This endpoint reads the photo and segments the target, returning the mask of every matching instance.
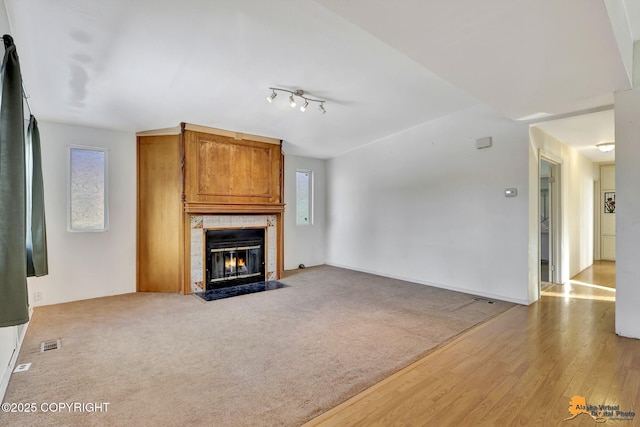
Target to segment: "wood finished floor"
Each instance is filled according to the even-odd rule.
[[[614,333],[615,289],[615,263],[600,262],[575,276],[566,286],[553,286],[544,292],[540,300],[528,307],[518,306],[466,333],[422,359],[310,422],[306,426],[561,426],[606,425],[640,426],[640,340],[619,337]],[[588,405],[620,405],[620,410],[633,411],[637,414],[632,421],[610,420],[598,425],[586,413],[568,421],[570,399],[575,395],[585,397]]]
[[[594,261],[593,265],[573,277],[570,281],[579,281],[606,287],[615,288],[616,272],[616,265],[615,261]]]

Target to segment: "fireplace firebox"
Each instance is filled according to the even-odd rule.
[[[264,281],[265,277],[265,229],[254,229],[208,230],[206,234],[206,290],[222,288]]]

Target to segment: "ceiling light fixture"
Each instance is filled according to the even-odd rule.
[[[292,108],[296,107],[297,103],[295,97],[303,98],[304,104],[300,107],[300,111],[305,112],[308,108],[310,102],[314,102],[319,104],[319,109],[323,114],[327,113],[324,107],[325,100],[316,99],[306,96],[304,91],[300,89],[293,91],[286,89],[279,88],[273,87],[268,88],[273,92],[267,98],[268,103],[272,103],[276,96],[278,91],[285,92],[290,94],[289,99],[289,103]]]
[[[615,149],[615,142],[607,142],[605,143],[601,143],[596,145],[597,148],[602,152],[609,152]]]

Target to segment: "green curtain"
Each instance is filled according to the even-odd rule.
[[[48,270],[44,197],[44,192],[41,162],[40,136],[37,121],[35,117],[31,114],[28,127],[26,143],[27,151],[27,156],[31,155],[31,166],[30,170],[31,174],[27,174],[27,190],[31,189],[30,206],[27,203],[27,222],[29,226],[27,230],[27,276],[43,276],[48,274]]]
[[[1,72],[0,143],[0,327],[17,325],[25,323],[29,320],[28,309],[26,250],[26,199],[24,122],[22,82],[18,56],[11,36],[4,35],[5,52]]]

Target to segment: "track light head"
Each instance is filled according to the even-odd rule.
[[[268,87],[273,92],[267,97],[267,101],[271,104],[276,97],[278,92],[284,92],[289,94],[288,100],[291,107],[295,108],[297,104],[295,97],[301,98],[303,103],[300,108],[300,112],[305,112],[309,107],[310,103],[318,103],[319,109],[323,115],[327,112],[324,107],[325,100],[319,99],[315,99],[310,97],[301,89],[291,90],[282,88],[274,87]]]

